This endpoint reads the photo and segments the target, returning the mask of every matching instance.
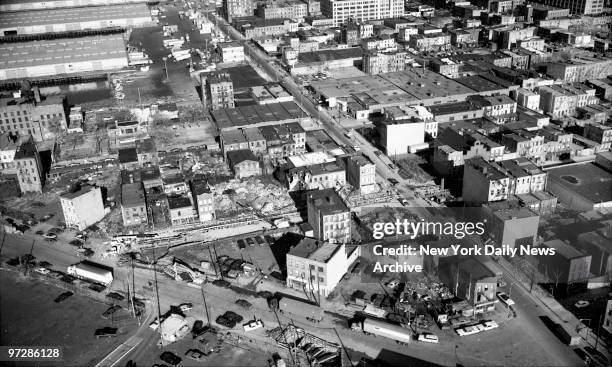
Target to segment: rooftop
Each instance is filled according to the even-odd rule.
[[[62,198],[70,200],[74,199],[83,195],[98,188],[94,186],[88,185],[84,186],[81,186],[78,190],[70,192],[65,193],[61,195]]]
[[[316,51],[300,53],[298,56],[298,63],[314,63],[330,61],[343,59],[354,58],[361,58],[363,53],[362,47],[350,47],[352,48],[338,49],[328,49]]]
[[[0,12],[0,28],[36,27],[40,26],[71,23],[79,23],[136,18],[152,18],[146,4],[142,4],[117,5],[107,6],[96,6],[94,11],[88,7],[78,7],[30,11],[8,12]],[[44,33],[44,27],[43,29],[40,33]]]
[[[326,263],[344,246],[339,244],[323,243],[314,239],[305,237],[296,245],[291,247],[288,253],[296,257],[307,258],[319,262]]]
[[[234,150],[227,152],[227,157],[228,161],[230,161],[232,165],[236,165],[244,161],[253,161],[257,162],[258,160],[251,150],[247,149],[243,149],[239,150]]]
[[[187,196],[168,196],[167,200],[168,200],[169,209],[178,209],[182,208],[191,207],[192,206],[190,198]]]
[[[132,183],[126,183],[121,186],[121,205],[127,207],[139,206],[145,204],[145,194],[143,186],[141,182],[136,182]]]
[[[542,244],[542,245],[547,247],[556,249],[558,254],[562,256],[567,259],[571,259],[581,257],[587,256],[570,245],[569,244],[558,239],[547,241]]]
[[[107,35],[103,36],[83,37],[78,38],[46,40],[0,44],[0,69],[19,68],[44,65],[57,64],[71,62],[97,61],[106,59],[127,58],[127,54],[124,39],[122,35]]]
[[[118,154],[119,162],[122,163],[126,163],[137,162],[138,160],[137,149],[135,147],[131,148],[119,149]]]
[[[549,179],[554,181],[559,184],[596,204],[612,202],[612,174],[608,171],[592,163],[583,163],[581,164],[575,164],[552,168],[547,170]]]
[[[341,213],[346,213],[350,211],[337,193],[336,193],[334,189],[330,188],[329,189],[317,190],[308,194],[308,204],[313,203],[314,205],[322,214],[327,215]]]
[[[211,112],[217,126],[221,130],[236,127],[241,127],[266,122],[279,121],[294,120],[304,116],[301,109],[295,102],[284,102],[280,103],[273,103],[261,105],[254,105],[234,108],[232,109],[220,109]]]

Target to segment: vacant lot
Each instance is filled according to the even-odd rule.
[[[100,316],[109,306],[79,295],[74,295],[61,303],[55,303],[54,299],[65,291],[46,284],[42,282],[23,278],[15,273],[5,270],[0,270],[0,326],[2,330],[0,336],[3,345],[22,346],[62,346],[64,350],[64,358],[63,365],[70,366],[93,366],[105,355],[126,339],[133,326],[123,326],[120,330],[121,336],[114,338],[97,339],[93,336],[95,329],[112,325]],[[17,365],[32,365],[31,362]]]

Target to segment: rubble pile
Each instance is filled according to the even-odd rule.
[[[263,215],[270,215],[282,211],[295,208],[294,203],[283,187],[270,183],[265,183],[258,179],[250,179],[245,181],[236,180],[232,180],[215,185],[213,191],[218,194],[215,197],[215,206],[217,210],[238,210],[246,208],[250,208]]]

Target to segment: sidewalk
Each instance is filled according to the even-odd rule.
[[[596,335],[592,330],[581,323],[578,318],[565,308],[538,285],[534,284],[530,292],[531,283],[528,277],[523,273],[515,269],[514,266],[501,257],[496,261],[491,261],[486,265],[492,265],[494,264],[498,266],[498,271],[502,271],[506,274],[511,276],[520,286],[528,292],[532,299],[545,307],[551,314],[553,320],[560,323],[571,334],[578,334],[587,345],[595,346],[596,342]],[[603,340],[599,337],[598,350],[606,355],[608,354],[608,347]],[[579,332],[577,330],[578,326],[583,326]]]

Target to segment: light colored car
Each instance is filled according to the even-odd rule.
[[[244,329],[246,332],[255,330],[263,327],[264,326],[262,321],[260,320],[253,320],[243,325]]]
[[[497,296],[501,302],[508,306],[511,306],[515,304],[515,302],[511,299],[509,297],[506,293],[502,292],[497,292]]]
[[[45,275],[50,273],[51,272],[47,269],[42,267],[38,267],[34,269],[35,272]]]
[[[461,328],[458,328],[455,330],[458,335],[460,336],[464,336],[476,334],[480,332],[482,330],[481,329],[475,326],[465,326]]]
[[[392,289],[396,288],[399,284],[399,280],[395,279],[393,279],[387,283],[387,287],[391,288]]]
[[[185,312],[192,309],[193,307],[194,306],[190,303],[184,303],[180,305],[179,304],[179,308],[181,312]]]
[[[586,307],[590,305],[590,302],[589,302],[585,300],[579,300],[573,305],[577,308],[582,308]]]
[[[438,343],[439,341],[437,335],[430,333],[420,333],[418,336],[418,341],[425,342],[434,343]]]
[[[499,326],[495,321],[489,320],[484,320],[481,322],[481,326],[485,329],[483,330],[491,330],[499,327]]]

